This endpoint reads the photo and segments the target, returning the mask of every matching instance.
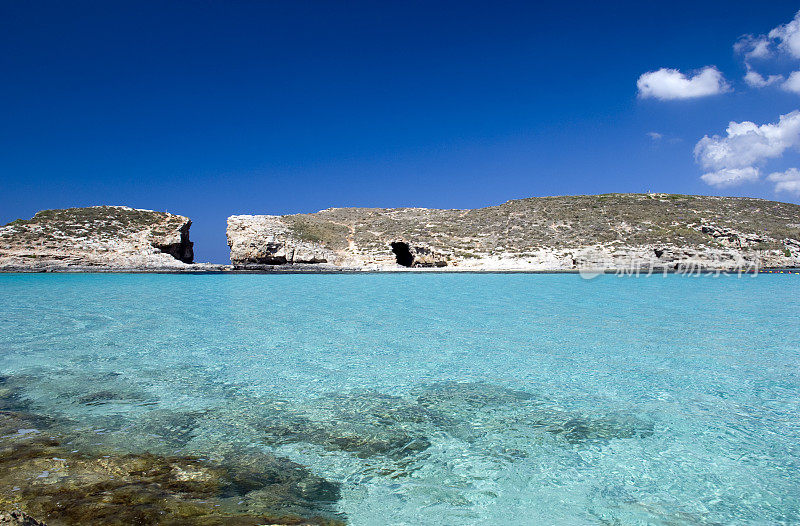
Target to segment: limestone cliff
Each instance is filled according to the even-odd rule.
[[[189,239],[190,219],[169,213],[134,209],[121,206],[96,206],[92,207],[49,210],[38,212],[32,219],[15,221],[0,228],[0,270],[57,270],[106,269],[113,270],[180,269],[188,267],[193,260],[193,245]]]
[[[448,269],[483,270],[678,269],[682,268],[727,269],[757,266],[764,267],[800,266],[800,206],[760,199],[660,194],[610,194],[593,196],[542,197],[510,201],[498,206],[469,210],[346,208],[332,208],[315,213],[282,216],[252,215],[231,216],[228,220],[227,238],[235,268],[262,268],[304,263],[313,263],[369,270],[434,267]]]

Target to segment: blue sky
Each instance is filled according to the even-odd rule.
[[[0,7],[0,224],[49,208],[115,203],[191,216],[198,260],[226,262],[225,219],[229,214],[310,212],[333,206],[409,206],[471,208],[529,196],[649,191],[752,196],[800,203],[795,181],[800,130],[800,76],[800,26],[791,25],[800,2],[554,2],[541,6],[534,2],[17,2],[5,0]],[[726,134],[730,122],[753,122]]]

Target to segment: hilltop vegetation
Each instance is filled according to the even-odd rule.
[[[151,229],[154,236],[165,235],[174,230],[180,229],[186,223],[186,218],[162,212],[158,212],[115,206],[95,206],[91,207],[44,210],[36,213],[31,219],[18,219],[7,224],[0,235],[1,240],[20,238],[44,243],[70,239],[110,238]]]
[[[607,194],[603,195],[530,198],[510,201],[498,206],[468,210],[341,208],[336,208],[302,216],[307,223],[318,225],[317,230],[332,232],[328,237],[321,237],[321,242],[340,245],[344,225],[352,227],[356,243],[365,250],[383,247],[387,238],[405,239],[458,251],[522,251],[535,247],[545,247],[616,243],[630,245],[642,245],[656,243],[686,246],[724,246],[719,240],[702,232],[700,226],[709,224],[765,237],[763,248],[777,248],[785,238],[800,239],[800,205],[748,198],[735,198],[658,194]]]

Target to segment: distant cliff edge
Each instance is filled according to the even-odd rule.
[[[186,269],[193,260],[193,245],[189,239],[190,220],[185,217],[164,212],[134,209],[122,206],[95,206],[93,207],[47,210],[36,213],[32,219],[19,219],[0,228],[0,270],[131,270]]]
[[[233,266],[238,269],[281,268],[304,263],[367,270],[426,268],[477,270],[578,270],[582,269],[679,270],[683,268],[722,269],[800,266],[800,205],[748,198],[652,194],[607,194],[603,195],[530,198],[510,201],[501,205],[470,210],[410,208],[332,208],[315,213],[278,216],[266,215],[236,215],[228,218],[227,235]]]

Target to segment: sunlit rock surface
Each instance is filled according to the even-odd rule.
[[[281,267],[294,264],[320,264],[332,267],[371,270],[395,270],[407,268],[442,268],[452,270],[602,270],[655,271],[737,269],[800,266],[800,205],[747,198],[658,194],[609,194],[592,196],[543,197],[515,200],[498,206],[469,210],[444,210],[417,208],[332,208],[315,213],[279,216],[241,215],[228,217],[227,238],[235,268]]]

